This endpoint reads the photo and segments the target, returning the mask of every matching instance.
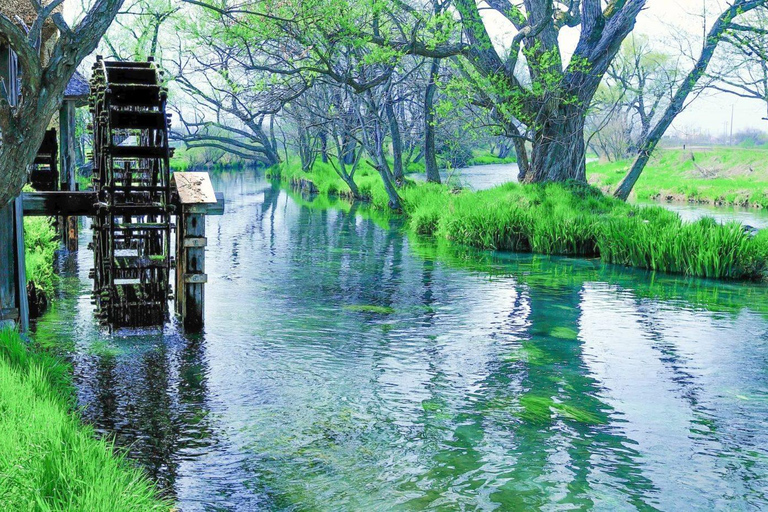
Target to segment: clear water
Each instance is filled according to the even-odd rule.
[[[111,436],[177,500],[181,510],[638,510],[758,510],[768,508],[768,286],[679,278],[601,265],[599,261],[471,252],[406,237],[395,221],[370,217],[353,208],[321,209],[263,180],[257,173],[221,175],[216,186],[228,199],[226,215],[208,220],[206,329],[201,335],[185,335],[173,325],[162,330],[108,334],[97,331],[89,300],[91,255],[85,250],[64,261],[61,297],[37,325],[37,339],[66,348],[73,356],[79,400],[85,417],[102,434]]]
[[[500,164],[480,165],[450,170],[441,169],[440,172],[443,182],[460,185],[475,190],[483,190],[495,187],[506,183],[518,181],[519,167],[516,163]],[[416,179],[425,180],[426,178],[424,174],[412,174],[411,177]]]

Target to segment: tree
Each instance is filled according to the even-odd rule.
[[[671,100],[679,83],[679,63],[670,55],[655,49],[647,37],[633,35],[624,42],[621,50],[609,67],[602,85],[595,97],[592,110],[607,114],[596,122],[598,128],[594,134],[595,143],[609,159],[619,159],[626,158],[630,152],[634,152],[647,137],[652,127]]]
[[[158,61],[161,54],[160,36],[163,25],[169,21],[182,8],[172,0],[129,0],[119,12],[114,22],[102,39],[101,53],[110,59],[119,60],[133,60],[142,61],[151,58]]]
[[[720,67],[709,74],[713,82],[711,87],[716,90],[743,98],[759,100],[763,103],[768,116],[768,11],[764,9],[756,9],[750,13],[738,24],[733,23],[730,30],[723,37],[722,51],[719,59]]]
[[[584,127],[587,110],[605,73],[625,38],[634,27],[636,17],[645,5],[645,0],[612,0],[603,8],[599,0],[570,1],[548,0],[529,0],[520,5],[507,0],[487,0],[482,4],[472,0],[455,0],[453,4],[460,19],[463,36],[460,40],[438,37],[393,41],[372,37],[373,41],[403,51],[431,57],[459,56],[471,66],[464,70],[474,96],[473,101],[486,107],[505,127],[505,132],[514,139],[524,182],[533,182],[574,180],[586,181]],[[493,9],[515,27],[516,33],[501,51],[494,43],[481,14],[482,9]],[[580,28],[580,38],[569,63],[564,62],[561,51],[560,34],[564,27]],[[524,143],[527,139],[531,144],[530,158]]]
[[[706,36],[701,53],[693,68],[681,83],[663,114],[638,149],[637,154],[629,171],[616,190],[614,196],[623,200],[627,199],[649,160],[652,153],[665,133],[676,117],[683,109],[688,96],[693,92],[700,79],[704,76],[709,65],[719,44],[731,29],[735,26],[734,21],[740,16],[765,4],[765,0],[736,0],[720,14]]]
[[[85,16],[74,28],[70,27],[56,10],[63,0],[56,0],[43,7],[35,0],[30,0],[37,14],[36,18],[26,33],[23,28],[4,14],[0,14],[0,39],[4,40],[17,57],[20,71],[19,99],[9,97],[7,88],[2,88],[3,93],[0,99],[0,129],[2,133],[0,145],[0,205],[5,205],[20,193],[26,181],[27,169],[34,159],[50,120],[60,107],[66,86],[81,60],[94,49],[121,7],[123,0],[96,0]],[[49,58],[44,63],[41,53],[43,38],[43,28],[50,23],[54,24],[59,33],[58,39],[52,47]]]
[[[285,103],[301,95],[308,86],[302,81],[278,81],[270,78],[267,73],[259,68],[259,55],[256,51],[257,41],[231,38],[226,26],[204,17],[178,27],[188,40],[180,41],[175,57],[165,57],[165,64],[175,84],[191,103],[191,108],[185,108],[179,100],[176,110],[181,126],[172,133],[173,138],[184,142],[188,148],[209,147],[221,149],[238,156],[244,160],[256,162],[265,166],[273,166],[280,162],[274,131],[274,118],[282,109]],[[206,51],[190,51],[189,44],[202,48]]]

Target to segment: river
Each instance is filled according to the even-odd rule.
[[[181,510],[557,510],[577,508],[600,510],[758,510],[768,507],[768,287],[682,278],[605,265],[593,260],[467,251],[407,237],[396,220],[373,217],[348,205],[326,210],[283,190],[253,171],[217,176],[215,186],[227,195],[227,214],[208,219],[206,326],[203,334],[186,335],[172,323],[163,329],[101,333],[93,318],[88,275],[93,256],[84,250],[62,259],[60,297],[36,325],[36,339],[71,353],[83,418],[127,451],[178,503]],[[83,229],[81,248],[91,234]]]

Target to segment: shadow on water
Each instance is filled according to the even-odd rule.
[[[227,214],[208,220],[206,333],[189,337],[172,325],[162,330],[104,334],[95,326],[89,301],[90,254],[84,251],[65,261],[60,300],[37,324],[37,339],[71,353],[82,414],[101,434],[111,436],[187,510],[302,510],[539,509],[590,508],[610,510],[758,509],[768,504],[764,482],[768,474],[768,298],[765,286],[687,279],[602,265],[597,261],[482,252],[406,237],[398,221],[354,205],[301,198],[249,171],[218,175],[216,187],[227,195]]]

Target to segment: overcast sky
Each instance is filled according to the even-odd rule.
[[[715,134],[724,132],[726,125],[730,125],[732,111],[734,120],[734,132],[753,127],[768,130],[768,122],[761,119],[767,115],[764,102],[743,99],[730,95],[718,93],[700,96],[677,119],[671,130],[683,129],[687,126],[702,127]],[[644,33],[654,37],[665,38],[671,30],[670,23],[700,35],[696,43],[701,46],[701,18],[697,15],[702,12],[704,4],[711,13],[712,19],[725,3],[718,0],[649,0],[647,10],[641,14],[636,29],[638,33]]]

